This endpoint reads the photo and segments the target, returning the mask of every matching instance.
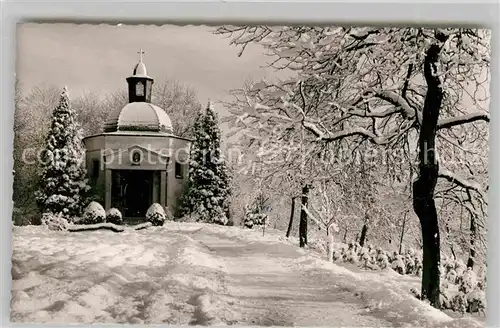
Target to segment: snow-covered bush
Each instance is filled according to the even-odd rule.
[[[406,267],[402,256],[400,255],[396,255],[398,256],[393,257],[393,260],[391,264],[391,268],[395,271],[402,275],[404,275],[406,272]]]
[[[389,267],[390,267],[389,257],[388,256],[386,252],[381,249],[378,249],[377,252],[377,256],[376,258],[377,264],[381,269],[385,269]]]
[[[341,260],[344,252],[344,248],[340,248],[333,251],[332,261],[333,260],[335,262]]]
[[[366,248],[362,247],[360,250],[360,260],[363,268],[366,269],[376,270],[381,268],[377,267],[375,253],[373,252],[372,251],[371,247]]]
[[[481,313],[485,314],[486,306],[486,295],[484,290],[482,290],[478,287],[471,292],[466,295],[467,307],[467,312],[472,313]]]
[[[165,223],[166,219],[166,214],[163,207],[159,204],[157,203],[153,203],[149,208],[146,214],[146,218],[148,222],[150,222],[155,226],[161,226]]]
[[[406,269],[405,274],[414,274],[415,270],[415,257],[412,251],[408,251],[404,256],[404,260],[405,268]]]
[[[359,260],[359,255],[357,251],[357,245],[354,243],[349,243],[348,247],[344,255],[344,261],[350,263],[354,264],[358,264]]]
[[[446,281],[441,284],[441,308],[464,314],[465,313],[481,313],[485,314],[486,304],[486,299],[485,292],[476,287],[472,292],[466,293],[457,290],[457,286],[447,281]]]
[[[414,261],[415,265],[414,270],[414,275],[418,275],[417,276],[421,275],[423,267],[422,265],[422,261],[421,257],[417,256],[416,255]]]
[[[458,312],[462,314],[465,314],[467,310],[467,299],[465,294],[461,292],[460,292],[456,294],[455,294],[451,301],[451,310]]]
[[[465,266],[462,261],[444,257],[441,266],[441,284],[440,288],[441,292],[441,308],[450,310],[461,313],[485,313],[486,305],[486,300],[485,293],[483,288],[485,283],[483,277],[479,278],[475,272],[470,268],[463,269]]]
[[[459,289],[459,291],[465,293],[463,294],[467,294],[471,292],[476,288],[477,284],[477,276],[475,272],[469,267],[463,275],[461,280],[460,278]]]
[[[41,219],[42,225],[47,226],[48,229],[51,230],[59,231],[66,230],[69,223],[68,222],[64,216],[60,213],[55,214],[51,213],[43,213]]]
[[[364,269],[378,270],[390,268],[403,275],[407,274],[420,275],[422,269],[421,254],[409,248],[405,253],[400,255],[396,252],[390,253],[379,248],[374,248],[371,244],[366,247],[361,247],[358,242],[354,243],[351,242],[345,247],[333,251],[333,261],[343,261],[358,265]]]
[[[251,229],[255,227],[261,227],[267,224],[268,222],[268,215],[264,213],[247,213],[245,216],[244,222],[244,226]]]
[[[269,203],[269,199],[260,192],[251,203],[245,206],[245,216],[243,221],[243,225],[247,228],[262,227],[267,226],[269,222],[269,218],[266,212],[266,208],[268,207]]]
[[[84,211],[83,215],[80,220],[79,220],[74,223],[83,224],[94,224],[101,223],[105,222],[106,218],[106,213],[103,207],[98,202],[92,201],[86,208]]]
[[[123,224],[123,220],[121,212],[118,209],[114,208],[110,208],[106,213],[106,222],[112,223],[117,225],[121,225]]]
[[[440,279],[441,304],[441,308],[450,310],[461,313],[485,313],[486,305],[485,289],[486,283],[484,272],[478,275],[471,269],[466,267],[462,261],[448,258],[443,256],[440,267],[441,281]],[[390,253],[380,248],[375,249],[373,246],[361,247],[358,243],[352,242],[334,250],[332,260],[335,262],[345,262],[354,264],[363,269],[382,270],[389,268],[403,275],[420,275],[422,271],[422,252],[409,249],[403,254],[399,254],[395,252]],[[417,298],[421,298],[420,292],[413,288],[409,291]]]

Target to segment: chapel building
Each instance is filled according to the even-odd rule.
[[[143,62],[141,49],[139,62],[135,65],[132,75],[127,78],[129,103],[122,107],[110,112],[103,126],[103,133],[96,135],[85,137],[83,141],[86,148],[86,163],[89,182],[92,189],[106,209],[117,208],[126,219],[143,218],[151,204],[158,203],[175,213],[179,204],[179,198],[187,180],[190,140],[173,135],[172,123],[165,110],[151,103],[152,95],[153,78],[148,76],[145,64]]]

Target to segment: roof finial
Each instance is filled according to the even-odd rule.
[[[144,61],[143,60],[143,54],[145,54],[145,53],[142,48],[141,48],[139,52],[137,52],[140,56],[140,62]]]

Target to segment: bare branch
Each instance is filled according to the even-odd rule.
[[[465,115],[457,117],[442,119],[441,118],[438,122],[438,129],[442,129],[449,128],[456,126],[461,125],[478,121],[481,121],[490,122],[490,117],[488,113],[473,113],[471,114]]]

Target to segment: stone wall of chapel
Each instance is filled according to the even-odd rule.
[[[171,156],[167,169],[167,177],[166,204],[171,210],[175,214],[178,208],[178,201],[184,186],[188,179],[188,161],[190,142],[186,140],[168,136],[148,135],[105,134],[86,138],[84,141],[87,151],[86,156],[86,164],[89,180],[93,181],[92,187],[102,192],[101,198],[104,200],[105,194],[105,172],[102,163],[101,155],[103,150],[114,151],[122,149],[126,149],[138,145],[151,150],[164,153],[169,152]],[[180,179],[175,176],[175,164],[176,160],[182,164],[184,176]],[[100,165],[98,176],[94,181],[93,168],[94,160],[98,160]]]

